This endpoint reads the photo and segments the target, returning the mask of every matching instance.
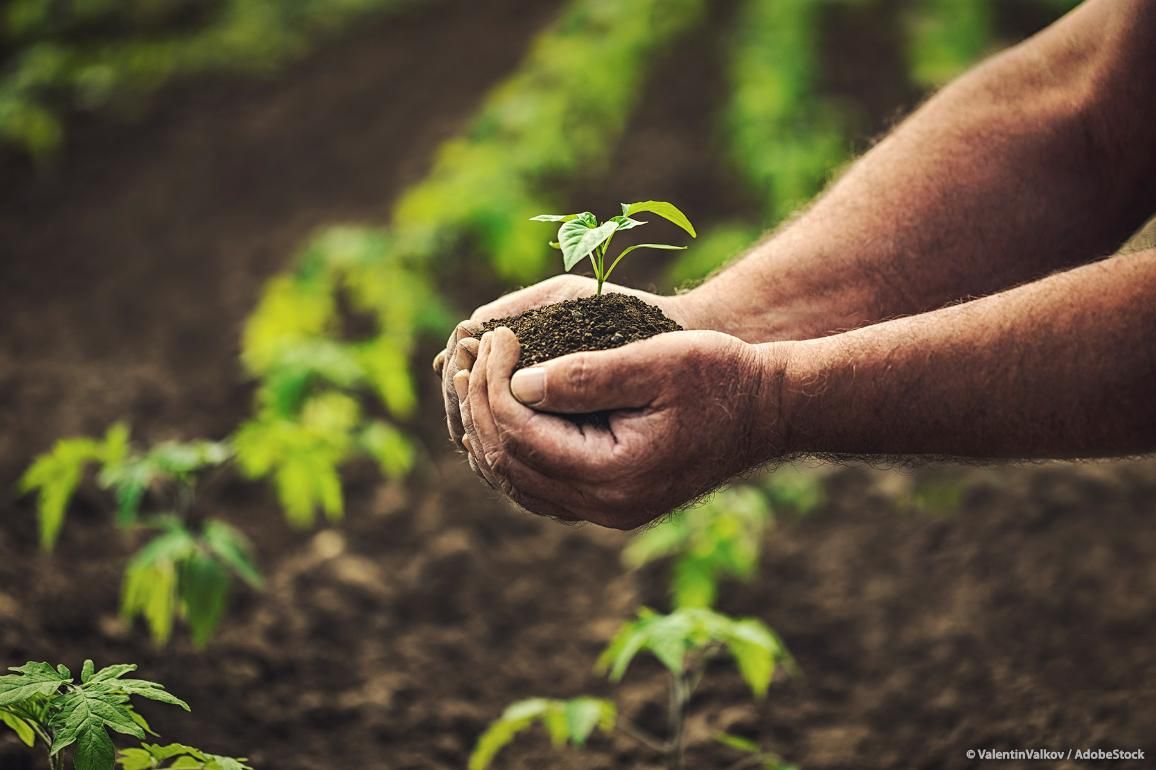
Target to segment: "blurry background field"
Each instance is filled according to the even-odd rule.
[[[1073,5],[1062,0],[562,0],[542,2],[426,0],[13,0],[0,11],[0,483],[8,494],[0,534],[0,663],[134,660],[193,704],[194,714],[163,732],[270,768],[462,768],[475,738],[511,699],[606,691],[589,667],[618,624],[639,606],[668,603],[664,572],[622,563],[629,536],[535,520],[492,500],[447,445],[429,361],[457,317],[499,293],[556,271],[542,230],[524,220],[540,211],[650,198],[677,201],[703,233],[683,257],[657,253],[622,266],[621,281],[664,291],[702,277],[782,220],[929,92],[986,54],[1030,35]],[[690,731],[691,767],[721,767],[727,755],[709,739],[720,728],[759,738],[802,767],[963,767],[966,747],[1156,746],[1156,664],[1148,651],[1156,622],[1156,466],[1138,461],[973,469],[930,467],[911,472],[813,465],[793,472],[822,492],[802,518],[767,485],[765,509],[779,514],[761,537],[765,552],[749,584],[726,582],[716,601],[725,611],[762,617],[782,633],[805,675],[774,683],[766,701],[752,706],[737,676],[723,670],[702,695]],[[16,490],[26,466],[62,436],[101,435],[120,419],[140,449],[168,440],[228,440],[237,458],[200,490],[191,515],[226,520],[249,537],[265,581],[262,591],[236,587],[220,631],[201,651],[179,623],[166,647],[117,614],[123,566],[147,535],[113,526],[112,505],[93,477],[80,484],[53,553],[40,553],[35,497]],[[553,752],[542,734],[503,754],[498,767],[646,767],[644,756],[622,740],[596,739],[587,754]],[[642,725],[660,722],[645,706],[660,684],[643,665],[628,678],[624,703]],[[11,736],[0,737],[0,767],[31,767]]]

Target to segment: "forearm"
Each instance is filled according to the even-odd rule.
[[[1081,267],[982,299],[825,338],[777,345],[776,356],[786,347],[788,360],[780,389],[786,452],[868,455],[931,455],[969,457],[1080,457],[1143,453],[1156,448],[1156,249]]]
[[[1092,0],[1048,30],[982,65],[938,94],[858,161],[811,209],[731,267],[686,296],[706,325],[751,341],[814,337],[943,306],[959,299],[986,295],[1111,252],[1156,209],[1156,125],[1149,108],[1156,100],[1156,27],[1151,0]]]

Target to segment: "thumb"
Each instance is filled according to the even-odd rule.
[[[576,414],[647,406],[657,395],[661,361],[651,354],[650,346],[643,342],[608,351],[586,352],[570,354],[534,367],[519,370],[513,374],[510,386],[512,394],[522,403],[541,411]]]

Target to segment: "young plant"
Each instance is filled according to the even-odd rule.
[[[623,561],[633,569],[664,559],[672,559],[671,591],[674,607],[713,607],[721,580],[727,577],[747,581],[755,575],[766,534],[777,512],[792,511],[803,514],[815,507],[822,499],[822,486],[817,476],[791,467],[777,469],[759,484],[743,484],[726,488],[701,505],[690,507],[635,535],[623,552]]]
[[[727,577],[749,580],[757,570],[763,539],[773,519],[772,509],[765,496],[755,487],[743,485],[724,489],[701,505],[689,508],[635,535],[621,554],[626,565],[636,568],[664,559],[672,559],[670,587],[674,607],[681,608],[713,606],[717,597],[719,583]]]
[[[155,641],[166,643],[179,616],[188,623],[195,645],[204,646],[220,623],[235,577],[257,589],[262,580],[251,559],[249,541],[238,531],[221,520],[193,517],[198,480],[207,473],[222,468],[234,454],[227,443],[206,441],[164,442],[138,452],[130,445],[128,429],[119,423],[108,430],[103,439],[71,438],[60,440],[50,451],[36,459],[20,481],[23,492],[37,492],[41,546],[50,551],[56,543],[69,505],[90,466],[97,466],[96,484],[112,493],[115,503],[115,521],[120,528],[158,532],[127,562],[120,610],[126,619],[143,616]],[[155,512],[141,512],[146,500],[156,504]]]
[[[597,725],[605,732],[617,731],[662,757],[668,770],[681,770],[684,766],[684,731],[690,701],[705,674],[710,661],[728,652],[755,698],[763,698],[780,663],[790,663],[790,658],[779,639],[760,621],[754,618],[734,619],[705,608],[687,608],[664,615],[643,608],[636,619],[625,624],[599,658],[595,668],[617,684],[639,653],[650,652],[666,669],[670,678],[666,737],[653,736],[628,722],[609,701],[591,698],[578,698],[568,701],[533,699],[512,704],[480,737],[469,761],[469,770],[485,770],[496,756],[518,733],[541,721],[556,745],[582,746]],[[750,767],[750,757],[744,757],[740,766]],[[772,756],[763,752],[760,759]]]
[[[622,214],[601,223],[592,212],[565,215],[543,214],[532,217],[530,221],[561,222],[556,241],[550,243],[551,247],[559,249],[562,253],[565,271],[569,272],[584,259],[589,258],[597,281],[597,295],[601,295],[603,285],[619,262],[628,254],[636,249],[647,248],[666,250],[682,250],[687,247],[664,244],[643,243],[630,246],[620,252],[610,265],[606,267],[607,251],[616,232],[632,229],[648,222],[632,218],[634,214],[652,213],[670,221],[695,238],[697,232],[684,213],[671,203],[660,201],[644,201],[621,204]]]
[[[138,697],[190,710],[188,704],[165,690],[164,686],[151,681],[125,677],[138,668],[132,664],[118,664],[96,670],[92,660],[85,660],[78,682],[66,666],[30,661],[22,666],[10,668],[11,674],[0,675],[0,722],[10,727],[27,747],[35,747],[38,742],[46,753],[50,770],[65,770],[65,756],[70,753],[74,770],[113,770],[118,761],[125,770],[166,767],[184,770],[250,770],[244,760],[208,754],[198,749],[177,744],[164,747],[142,743],[142,748],[122,750],[118,760],[110,732],[131,736],[142,741],[149,735],[156,735],[134,707],[131,698]],[[167,766],[160,763],[170,758],[176,760]]]

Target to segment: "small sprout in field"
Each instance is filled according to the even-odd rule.
[[[716,599],[720,582],[725,576],[749,581],[757,568],[764,537],[774,515],[767,497],[754,487],[741,485],[722,490],[703,504],[689,508],[635,535],[623,552],[623,561],[630,567],[637,568],[664,558],[672,559],[671,591],[674,604],[677,608],[710,607]]]
[[[545,214],[534,216],[530,221],[560,222],[557,240],[549,245],[562,251],[564,267],[567,273],[586,257],[590,259],[597,283],[597,295],[601,295],[603,285],[622,258],[636,249],[647,248],[667,250],[681,250],[687,247],[664,244],[643,243],[631,246],[621,251],[607,268],[607,251],[616,232],[632,229],[648,222],[632,218],[634,214],[651,213],[666,219],[684,230],[692,237],[696,237],[695,229],[684,213],[671,203],[660,201],[644,201],[621,204],[622,214],[601,223],[592,212],[559,215]]]
[[[66,666],[30,661],[22,666],[9,668],[12,673],[0,675],[0,722],[9,727],[26,746],[33,747],[39,743],[47,755],[49,770],[64,770],[66,752],[71,754],[74,770],[114,770],[116,761],[126,770],[167,767],[188,770],[251,770],[240,760],[208,754],[192,747],[180,746],[178,751],[142,743],[142,749],[124,749],[117,760],[111,733],[130,736],[142,741],[149,735],[155,735],[148,723],[134,708],[133,697],[151,700],[189,710],[189,705],[155,682],[125,677],[137,669],[135,664],[116,664],[97,670],[91,660],[85,660],[78,680]],[[160,762],[182,755],[188,758],[166,766]]]
[[[164,442],[139,450],[130,443],[128,427],[118,423],[109,429],[103,439],[65,438],[33,462],[21,481],[23,492],[38,492],[38,514],[42,547],[50,551],[58,537],[68,506],[90,467],[95,465],[97,485],[111,493],[116,503],[115,523],[123,529],[159,530],[159,534],[137,551],[126,565],[121,598],[121,614],[127,621],[138,615],[144,618],[155,641],[162,644],[169,639],[177,617],[186,620],[196,646],[203,648],[221,621],[235,577],[257,589],[262,580],[252,561],[249,542],[240,532],[222,521],[192,516],[198,481],[234,459],[234,447],[226,442],[203,441]],[[141,511],[147,501],[166,513]]]
[[[580,697],[569,700],[561,700],[537,698],[520,701],[509,705],[500,717],[492,723],[479,739],[468,763],[469,770],[485,770],[500,750],[510,743],[516,735],[538,722],[544,725],[554,746],[559,747],[567,744],[582,748],[596,727],[607,733],[614,731],[618,711],[612,702],[599,698]]]
[[[604,732],[616,731],[663,757],[669,770],[682,770],[684,757],[683,736],[689,703],[705,672],[708,661],[728,652],[755,698],[763,698],[779,664],[792,665],[791,658],[775,634],[760,621],[753,618],[735,619],[704,608],[687,608],[664,615],[645,609],[619,630],[597,662],[596,669],[618,684],[637,655],[646,651],[658,659],[670,674],[670,697],[668,701],[667,737],[654,736],[628,722],[608,700],[581,698],[566,701],[534,699],[513,703],[480,737],[469,761],[469,770],[487,770],[497,753],[534,722],[543,722],[557,747],[567,743],[580,747],[598,724]],[[768,763],[774,756],[767,752],[759,752],[758,759],[744,758],[744,767],[780,767]]]
[[[762,770],[798,770],[797,766],[786,762],[780,757],[772,752],[764,749],[756,742],[747,738],[727,733],[717,733],[715,737],[715,741],[727,747],[743,753],[743,757],[729,767],[734,768],[762,768]]]

